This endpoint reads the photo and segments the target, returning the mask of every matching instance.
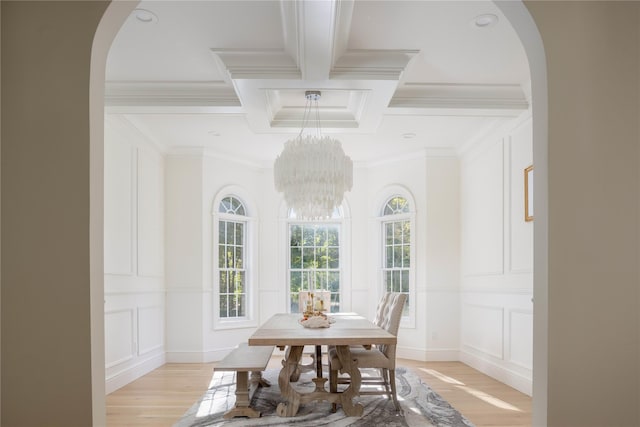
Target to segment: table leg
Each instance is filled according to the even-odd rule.
[[[344,411],[347,416],[362,417],[364,407],[359,403],[353,404],[353,398],[360,395],[359,394],[361,383],[361,375],[357,365],[357,360],[353,359],[348,346],[336,346],[337,355],[342,366],[341,373],[347,373],[350,377],[350,383],[347,389],[340,394],[340,401]]]
[[[301,358],[304,347],[302,346],[292,346],[287,353],[287,357],[283,362],[283,367],[280,372],[278,379],[282,397],[287,401],[278,404],[276,413],[282,417],[289,417],[293,416],[297,413],[300,403],[300,395],[291,385],[290,380],[293,373],[298,369],[298,365]]]

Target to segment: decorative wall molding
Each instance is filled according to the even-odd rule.
[[[532,359],[530,362],[526,363],[513,357],[513,353],[514,343],[518,342],[517,340],[518,336],[514,335],[513,329],[514,319],[514,315],[526,316],[527,320],[530,322],[533,327],[533,311],[524,309],[512,309],[507,309],[507,313],[509,336],[508,343],[507,356],[507,360],[511,363],[519,367],[532,372],[533,367],[532,364]]]
[[[137,307],[137,329],[138,355],[139,357],[164,348],[164,313],[165,309],[163,305],[155,305],[141,306]],[[153,344],[144,349],[142,346],[142,338],[145,332],[141,329],[141,324],[143,324],[143,314],[149,311],[156,311],[157,313],[156,325],[160,330],[158,342],[154,345]]]
[[[464,303],[462,315],[462,349],[466,348],[471,349],[486,355],[502,360],[504,359],[504,332],[505,328],[504,321],[504,307],[500,306]],[[475,311],[482,317],[490,321],[491,319],[488,313],[493,311],[495,320],[499,323],[494,331],[487,331],[485,325],[482,327],[485,338],[489,332],[495,332],[495,337],[499,340],[498,349],[492,349],[485,345],[487,340],[482,338],[482,344],[470,342],[469,338],[479,336],[474,331],[468,331],[470,323],[475,326],[479,326],[480,322],[476,315],[469,321],[469,316]],[[486,314],[481,314],[483,312]]]
[[[489,288],[484,287],[482,288],[477,288],[468,286],[464,286],[459,290],[463,294],[493,294],[516,295],[533,295],[533,288],[528,288]]]
[[[105,359],[105,368],[108,369],[131,360],[135,357],[135,348],[136,344],[135,340],[134,319],[134,311],[131,307],[125,309],[121,309],[105,311],[105,331],[106,329],[105,337],[108,343],[109,336],[109,328],[111,321],[114,322],[116,317],[121,317],[125,314],[126,319],[122,319],[125,321],[127,330],[114,335],[120,339],[122,336],[122,332],[128,332],[129,343],[124,345],[129,347],[127,354],[120,354],[117,359],[111,360]]]

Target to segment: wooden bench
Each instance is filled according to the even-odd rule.
[[[231,371],[236,372],[236,399],[235,406],[224,414],[225,419],[241,416],[253,418],[260,417],[260,412],[250,407],[250,402],[253,395],[259,386],[267,387],[271,384],[262,377],[262,373],[266,368],[274,349],[274,346],[249,346],[244,342],[231,351],[224,359],[216,364],[214,371]],[[248,382],[248,372],[251,372],[251,383]]]

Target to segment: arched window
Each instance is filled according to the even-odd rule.
[[[249,287],[247,270],[248,244],[247,231],[248,220],[245,207],[241,200],[233,195],[225,196],[220,202],[217,211],[217,272],[218,290],[217,294],[218,306],[218,317],[222,320],[246,319],[249,314]]]
[[[411,311],[413,286],[412,282],[413,272],[412,264],[413,244],[411,207],[407,198],[396,194],[389,198],[381,209],[382,259],[382,275],[383,291],[388,292],[399,292],[407,295],[407,302],[404,308],[403,317],[408,317]]]
[[[326,292],[330,294],[330,307],[323,307],[326,311],[337,312],[341,310],[342,254],[343,215],[341,209],[335,209],[331,218],[324,220],[305,221],[297,219],[294,211],[290,209],[288,213],[288,238],[289,254],[288,258],[289,306],[292,313],[301,312],[299,292],[312,291],[317,293]]]

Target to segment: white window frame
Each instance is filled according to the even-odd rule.
[[[384,228],[386,223],[406,220],[410,220],[410,257],[411,261],[409,271],[409,308],[408,315],[402,317],[401,322],[401,327],[408,328],[416,328],[416,307],[417,303],[416,280],[416,248],[417,244],[416,239],[416,222],[415,201],[410,192],[402,186],[393,186],[382,192],[376,207],[377,225],[376,241],[377,253],[377,291],[379,300],[386,291],[384,278],[385,256]],[[397,196],[405,198],[409,204],[409,212],[400,214],[384,215],[384,209],[390,199]]]
[[[255,211],[241,189],[234,186],[223,189],[214,200],[212,208],[212,284],[213,330],[245,328],[250,328],[258,326],[258,294],[256,256],[257,248],[257,222],[254,215]],[[246,316],[238,318],[232,318],[220,317],[220,291],[219,268],[218,264],[219,256],[219,222],[226,221],[243,222],[245,226],[244,234],[245,244],[244,258],[245,282],[247,299]],[[228,214],[219,212],[219,206],[222,200],[227,197],[233,197],[237,199],[244,205],[245,215]]]
[[[291,288],[289,270],[291,264],[290,253],[290,224],[315,223],[321,223],[338,224],[340,228],[339,233],[339,259],[340,271],[339,275],[340,279],[340,311],[351,311],[351,305],[350,292],[351,286],[350,284],[351,272],[350,262],[351,258],[350,229],[350,221],[349,208],[345,199],[339,208],[340,217],[323,220],[302,220],[289,217],[289,209],[286,208],[286,204],[282,202],[280,210],[281,225],[280,236],[283,236],[280,252],[283,256],[285,263],[281,264],[281,272],[279,275],[285,284],[285,312],[289,313],[291,309]]]

